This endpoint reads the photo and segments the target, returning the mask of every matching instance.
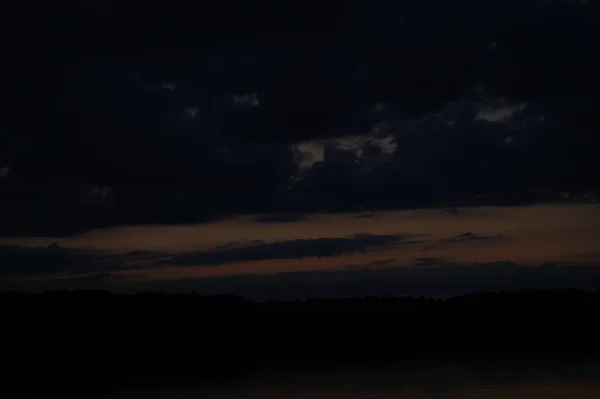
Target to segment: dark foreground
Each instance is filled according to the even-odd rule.
[[[86,385],[98,393],[128,383],[168,383],[193,377],[196,382],[202,378],[212,381],[237,375],[251,369],[322,368],[371,364],[393,363],[399,359],[413,364],[441,357],[485,358],[520,357],[524,359],[551,357],[595,356],[600,348],[600,325],[596,319],[600,313],[600,292],[570,291],[549,291],[475,294],[440,300],[425,298],[359,298],[257,303],[230,296],[204,297],[197,295],[142,294],[126,296],[94,291],[35,294],[0,293],[0,308],[2,312],[2,347],[3,390],[17,392],[61,390]]]
[[[600,395],[600,361],[587,358],[555,359],[547,357],[540,361],[504,358],[501,362],[494,359],[465,359],[457,357],[433,360],[428,362],[380,365],[370,365],[321,369],[301,369],[264,372],[258,371],[224,381],[204,382],[197,384],[192,380],[184,383],[159,386],[146,385],[126,387],[102,399],[242,399],[286,399],[295,398],[328,399],[419,399],[430,398],[463,399],[598,399]],[[88,398],[85,391],[77,399]]]

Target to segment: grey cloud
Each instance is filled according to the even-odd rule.
[[[531,168],[529,156],[532,149],[531,134],[522,132],[509,146],[504,142],[508,132],[527,123],[532,132],[547,129],[550,121],[532,123],[518,118],[509,120],[503,125],[483,120],[476,120],[478,108],[484,106],[473,100],[463,99],[444,110],[415,120],[394,122],[393,144],[397,147],[392,154],[371,153],[367,156],[358,156],[355,150],[340,148],[326,148],[323,159],[300,173],[294,185],[299,194],[323,203],[327,197],[336,198],[333,207],[361,208],[430,207],[492,203],[505,204],[516,200],[525,203],[534,200],[534,193],[530,193],[528,185],[539,184],[534,179],[524,179],[523,168]],[[540,115],[539,111],[532,107],[526,111],[533,114],[531,120]],[[512,189],[521,193],[515,198],[505,197]],[[460,115],[453,115],[456,111],[451,108],[458,108]],[[520,163],[524,164],[522,168],[516,167]]]
[[[423,242],[415,239],[420,236],[400,234],[385,235],[356,234],[348,237],[336,238],[301,239],[277,242],[265,242],[246,245],[231,245],[206,251],[199,251],[182,254],[160,261],[160,264],[187,265],[217,265],[232,262],[239,262],[272,259],[295,259],[309,257],[327,257],[358,252],[365,252],[370,249],[381,248],[396,245],[408,245]]]

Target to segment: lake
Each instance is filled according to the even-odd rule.
[[[498,399],[502,398],[553,399],[600,399],[600,358],[555,357],[530,360],[513,358],[493,361],[484,359],[440,359],[432,361],[398,365],[364,365],[360,367],[312,368],[308,369],[257,371],[232,378],[200,383],[190,382],[183,384],[159,387],[133,387],[108,395],[113,399],[231,399],[237,398],[258,399],[289,399],[293,398],[322,399],[448,399],[457,398]]]

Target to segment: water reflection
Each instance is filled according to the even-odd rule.
[[[110,396],[115,399],[274,399],[310,398],[315,399],[461,399],[501,399],[505,398],[522,399],[572,399],[596,399],[600,397],[600,364],[595,361],[578,362],[567,360],[551,362],[524,363],[516,361],[488,364],[480,362],[438,362],[427,364],[397,367],[366,366],[360,369],[330,370],[299,370],[283,372],[257,372],[232,380],[198,384],[189,384],[161,388],[132,389]]]

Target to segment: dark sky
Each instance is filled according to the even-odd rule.
[[[304,266],[288,266],[288,271],[308,270],[321,255],[362,254],[368,249],[386,247],[399,234],[416,233],[389,221],[408,210],[508,206],[516,207],[508,218],[518,224],[525,206],[562,202],[572,204],[544,210],[558,220],[571,220],[564,215],[577,215],[587,245],[574,252],[592,253],[598,236],[596,207],[573,209],[575,203],[595,202],[600,183],[599,128],[600,59],[595,51],[600,33],[600,2],[559,0],[353,1],[328,3],[311,1],[292,3],[219,1],[207,5],[176,1],[165,4],[107,1],[68,6],[52,4],[15,10],[16,18],[25,17],[5,60],[4,82],[9,96],[0,125],[0,233],[10,265],[4,268],[22,276],[61,271],[31,259],[33,247],[59,241],[66,251],[85,251],[52,265],[91,263],[86,272],[106,272],[98,263],[114,265],[114,258],[99,261],[88,251],[111,250],[210,251],[194,258],[194,265],[219,265],[243,261],[306,259]],[[492,221],[474,226],[456,224],[454,230],[429,229],[441,240],[467,233],[501,235]],[[452,256],[471,261],[490,261],[487,251],[470,248]],[[510,261],[555,261],[556,253],[546,259],[514,250]],[[252,247],[228,252],[224,259],[219,246],[239,240]],[[318,219],[349,227],[318,234]],[[531,229],[543,232],[542,217],[533,212]],[[161,262],[181,268],[184,254]],[[295,236],[282,232],[295,222],[299,233]],[[206,230],[201,240],[184,240]],[[332,240],[297,244],[294,240]],[[184,233],[184,224],[200,230]]]

